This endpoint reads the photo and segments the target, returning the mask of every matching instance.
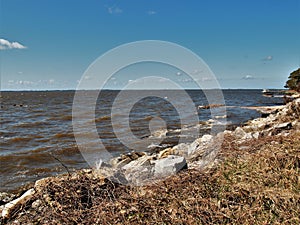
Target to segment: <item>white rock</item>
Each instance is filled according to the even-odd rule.
[[[232,131],[228,130],[226,130],[222,133],[225,135],[228,134],[232,134]]]
[[[241,139],[245,139],[244,138],[247,134],[241,127],[237,127],[235,131],[234,130],[234,134],[237,138]]]
[[[213,136],[211,135],[205,134],[207,135],[204,135],[200,138],[196,139],[193,143],[189,145],[187,151],[189,155],[193,154],[200,150],[203,150],[204,147],[209,144],[213,140]]]
[[[288,122],[284,123],[278,124],[273,127],[276,129],[290,129],[292,127],[292,123],[291,122]]]
[[[197,139],[188,146],[188,155],[190,155],[194,153],[199,147],[201,142],[201,138],[199,138]]]
[[[203,135],[200,139],[202,144],[207,145],[209,142],[210,144],[211,139],[212,141],[213,136],[211,135],[205,134],[207,135]]]
[[[189,153],[188,152],[189,145],[185,143],[181,143],[173,147],[174,153],[177,155],[183,156]]]
[[[246,133],[242,139],[252,139],[254,137],[250,134],[252,133]]]
[[[153,175],[153,167],[147,166],[139,168],[136,167],[135,169],[128,171],[125,172],[125,177],[128,182],[135,185],[140,186],[146,184],[150,180]]]
[[[130,162],[121,168],[126,170],[135,168],[140,167],[147,165],[150,165],[150,161],[152,157],[145,155],[137,159]]]
[[[260,133],[258,132],[254,132],[252,135],[253,138],[258,139],[260,135]]]
[[[170,155],[166,158],[165,158],[155,161],[154,175],[163,177],[175,174],[184,168],[188,167],[187,166],[186,160],[184,157],[172,155]]]

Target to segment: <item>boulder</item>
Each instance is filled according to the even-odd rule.
[[[150,156],[144,155],[144,156],[130,162],[122,167],[122,169],[127,170],[138,168],[140,168],[147,165],[150,165],[150,160],[153,158]]]
[[[292,128],[292,124],[291,122],[288,122],[284,123],[278,124],[274,126],[271,133],[269,134],[272,135],[276,135],[283,132],[283,131],[290,130]]]
[[[136,185],[141,185],[149,179],[152,174],[152,169],[153,165],[151,165],[151,161],[153,158],[153,156],[144,155],[144,156],[132,161],[125,165],[121,167],[121,170],[120,170],[124,177],[124,179],[122,179],[123,183],[124,184],[133,183]],[[120,183],[120,180],[117,181]]]
[[[132,161],[137,160],[137,159],[146,155],[148,154],[144,152],[129,152],[131,153],[123,154],[121,156],[114,158],[110,160],[110,165],[112,165],[114,167],[119,167],[119,168],[124,166],[125,165],[126,165]]]
[[[234,132],[235,137],[239,139],[244,139],[244,138],[247,134],[241,127],[237,127],[235,131]]]
[[[274,126],[274,129],[285,130],[291,129],[292,127],[292,123],[291,122],[288,122],[284,123],[278,124]]]
[[[205,134],[207,135],[203,135],[200,139],[202,144],[207,145],[209,142],[210,144],[211,139],[212,141],[213,136],[211,135]]]
[[[201,143],[201,139],[199,138],[197,139],[188,146],[188,155],[191,155],[195,153],[197,149],[199,149]]]
[[[189,145],[188,150],[188,155],[192,155],[196,153],[199,155],[201,151],[201,155],[204,151],[204,147],[205,147],[212,142],[213,138],[213,136],[211,135],[204,135],[200,138],[196,139],[193,143]]]
[[[155,160],[154,175],[158,177],[163,177],[175,174],[181,170],[187,168],[187,167],[186,159],[185,158],[181,156],[170,155],[166,158],[160,159],[156,161]]]
[[[172,148],[174,156],[175,155],[183,156],[183,157],[187,156],[188,152],[189,145],[185,143],[181,143],[177,145]]]
[[[252,137],[256,139],[258,139],[260,135],[260,134],[257,130],[257,132],[252,133]]]
[[[133,184],[138,186],[143,185],[147,183],[151,180],[151,178],[153,175],[153,166],[149,166],[145,165],[141,167],[134,167],[124,172],[125,177],[128,182],[128,184]]]

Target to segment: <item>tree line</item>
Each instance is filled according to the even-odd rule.
[[[289,90],[293,90],[299,92],[300,92],[300,68],[298,68],[298,69],[292,72],[288,78],[284,87],[287,88],[291,89]]]

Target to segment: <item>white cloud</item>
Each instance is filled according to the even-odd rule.
[[[117,6],[111,6],[113,7],[108,7],[108,13],[111,14],[119,14],[123,12],[123,10]]]
[[[202,76],[201,81],[212,81],[215,80],[211,77],[203,77]]]
[[[13,49],[26,49],[27,47],[17,42],[11,42],[7,40],[3,39],[0,39],[0,50]]]
[[[263,60],[264,61],[272,61],[273,60],[273,56],[269,55],[270,56],[266,56]]]
[[[51,79],[47,82],[50,84],[54,84],[55,82],[55,80],[53,79]]]
[[[8,85],[13,86],[17,85],[22,86],[31,86],[35,84],[35,82],[27,80],[9,80],[8,83]]]
[[[149,15],[153,15],[157,14],[157,12],[152,10],[150,10],[146,13]]]

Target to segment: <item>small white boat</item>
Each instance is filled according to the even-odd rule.
[[[267,89],[263,89],[263,91],[262,92],[264,96],[273,97],[274,93]]]

